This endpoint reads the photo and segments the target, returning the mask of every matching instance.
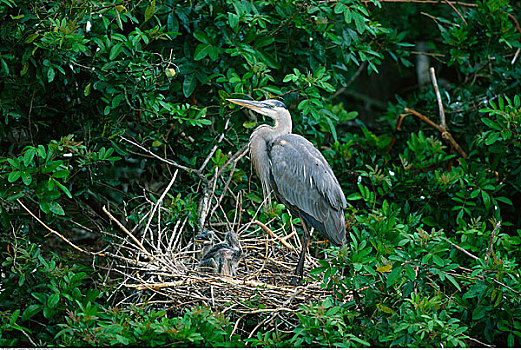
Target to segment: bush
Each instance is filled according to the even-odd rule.
[[[428,4],[349,0],[330,2],[205,0],[187,3],[172,0],[127,2],[88,1],[71,3],[0,1],[0,125],[0,220],[4,233],[0,237],[2,261],[0,342],[8,346],[115,346],[245,346],[473,346],[478,345],[519,346],[521,337],[519,267],[521,236],[521,175],[520,139],[521,131],[519,2],[487,0],[474,3]],[[77,250],[99,251],[114,237],[102,206],[109,206],[123,222],[138,226],[144,215],[136,198],[156,202],[166,176],[179,169],[179,176],[164,201],[167,225],[186,219],[185,239],[208,225],[233,219],[238,205],[232,193],[244,192],[242,222],[275,218],[271,225],[291,225],[291,218],[276,203],[271,211],[256,213],[262,194],[244,159],[234,167],[225,166],[232,155],[246,143],[258,117],[238,114],[224,99],[243,97],[283,99],[293,115],[295,132],[313,141],[331,164],[347,196],[348,244],[340,249],[331,248],[311,276],[336,293],[336,298],[301,307],[298,324],[287,334],[267,328],[250,340],[233,331],[236,319],[204,307],[193,307],[178,313],[147,307],[120,307],[114,290],[119,277],[101,278],[108,257],[84,255]],[[214,185],[225,214],[214,211],[207,217],[201,215],[206,181],[220,170],[230,172],[229,182],[220,177]],[[418,86],[415,69],[417,57],[430,57],[439,82],[440,98],[430,86]],[[439,100],[443,103],[446,125],[438,122]],[[74,250],[55,237],[57,233],[76,245]],[[425,55],[412,48],[421,41]]]

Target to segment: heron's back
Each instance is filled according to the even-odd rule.
[[[320,152],[307,140],[300,135],[286,134],[273,139],[268,146],[268,155],[270,162],[270,176],[271,184],[280,200],[295,214],[300,215],[309,224],[325,236],[335,245],[341,245],[346,241],[345,220],[343,210],[346,206],[346,200],[341,188],[330,166]]]

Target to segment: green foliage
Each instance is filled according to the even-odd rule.
[[[401,4],[363,0],[317,1],[198,1],[187,3],[172,0],[125,2],[91,0],[68,2],[3,0],[0,4],[0,189],[1,254],[0,344],[10,346],[164,346],[380,346],[453,347],[482,345],[519,346],[521,337],[519,264],[521,240],[521,120],[519,47],[521,36],[517,27],[520,3],[506,0],[482,0],[471,6],[436,4]],[[156,158],[145,158],[127,139],[194,171],[182,171],[162,205],[169,225],[187,217],[186,238],[197,228],[201,188],[196,182],[214,175],[244,143],[260,120],[238,113],[224,98],[246,96],[253,99],[282,98],[294,117],[294,131],[313,141],[333,167],[347,198],[348,245],[332,249],[311,274],[337,297],[301,307],[296,327],[287,333],[267,329],[246,340],[237,333],[230,339],[235,321],[201,306],[175,313],[145,308],[116,309],[111,285],[100,285],[99,276],[77,255],[55,245],[45,229],[26,210],[74,241],[77,229],[85,227],[97,237],[109,230],[99,209],[108,203],[131,223],[138,225],[146,214],[136,198],[158,199],[157,190],[172,171]],[[415,109],[437,123],[438,103],[432,88],[419,88],[406,79],[407,89],[391,86],[385,98],[386,111],[370,110],[369,123],[365,112],[352,107],[368,80],[375,79],[383,90],[386,80],[412,72],[416,56],[414,43],[423,41],[436,68],[448,131],[469,156],[462,159],[440,133],[406,115],[397,131],[396,127],[405,107]],[[257,211],[262,200],[259,183],[250,177],[250,163],[241,159],[227,183],[221,177],[214,185],[217,197],[227,188],[222,204],[231,219],[237,206],[229,192],[244,194],[242,223],[254,218],[290,228],[293,223],[283,204],[275,203],[270,211]],[[372,86],[367,101],[378,98],[379,87]],[[209,220],[219,220],[216,212]]]

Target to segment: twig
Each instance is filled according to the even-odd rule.
[[[463,248],[457,245],[446,238],[444,237],[439,237],[448,242],[457,249],[476,260],[480,259]],[[521,295],[521,292],[515,290],[501,282],[494,278],[491,278],[491,280],[500,285],[517,294]],[[499,221],[494,230],[495,232],[499,227],[500,222]]]
[[[442,2],[439,0],[379,0],[380,3],[406,3],[427,4],[438,4],[457,5],[472,8],[474,8],[478,6],[477,4],[460,2],[458,1],[446,1]],[[373,4],[372,1],[367,0],[363,0],[363,1],[367,6],[368,2],[369,4]],[[332,2],[334,1],[329,1]]]
[[[293,309],[282,307],[278,307],[280,308],[268,309],[256,309],[249,311],[238,311],[239,313],[246,314],[257,314],[266,312],[269,313],[278,313],[282,311],[290,312],[294,312],[298,311]]]
[[[239,317],[236,322],[230,334],[229,339],[230,340],[237,329],[240,322],[245,316],[244,314],[243,316]]]
[[[81,252],[89,255],[104,256],[106,255],[102,253],[95,253],[87,251],[81,248],[73,243],[64,236],[58,232],[48,226],[33,213],[19,200],[21,199],[16,199],[19,204],[34,218],[43,226],[50,232],[62,239],[64,241],[75,249]]]
[[[268,234],[273,238],[277,239],[279,241],[287,248],[293,251],[296,251],[296,249],[283,238],[277,235],[272,231],[265,225],[259,221],[258,220],[254,220],[253,223],[257,224],[259,226]]]
[[[471,257],[476,260],[480,259],[479,258],[466,250],[463,248],[452,242],[448,239],[444,237],[439,237],[442,239],[451,244],[452,246],[461,251],[470,257]]]
[[[151,213],[149,214],[149,218],[145,227],[144,234],[148,232],[150,225],[151,222],[157,209],[162,202],[164,198],[169,191],[176,179],[179,169],[176,169],[172,178],[160,197],[157,201],[153,208]]]
[[[176,162],[172,160],[166,159],[157,155],[139,144],[120,135],[120,139],[128,143],[129,143],[147,153],[153,157],[163,162],[173,166],[181,170],[183,170],[189,173],[193,173],[207,184],[208,180],[199,170],[191,168],[181,165]]]
[[[521,295],[521,292],[515,290],[501,282],[494,278],[491,278],[493,281],[502,286],[515,293],[519,295]]]
[[[292,301],[296,296],[298,294],[302,292],[301,288],[297,287],[290,297],[283,303],[281,308],[275,311],[277,313],[270,317],[265,319],[254,328],[249,335],[249,338],[251,338],[255,332],[260,326],[264,324],[272,321],[276,316],[280,314],[280,311],[285,311],[290,310],[292,309],[287,309],[284,307],[292,302]],[[286,309],[287,310],[282,310],[282,309]]]
[[[466,153],[447,130],[438,125],[433,122],[426,116],[412,109],[406,107],[404,110],[408,113],[414,115],[440,132],[442,137],[448,140],[451,144],[456,150],[464,159],[468,157]]]
[[[24,329],[17,324],[16,323],[14,324],[19,327],[17,328],[24,334],[31,344],[35,347],[37,347],[37,345],[31,338]]]
[[[215,187],[218,179],[228,166],[230,164],[233,162],[235,164],[248,152],[249,144],[245,144],[233,155],[227,160],[219,170],[217,170],[212,180],[213,188],[211,191],[207,185],[203,190],[203,195],[200,202],[198,211],[199,221],[199,231],[202,231],[205,226],[206,220],[208,216],[210,208],[210,200],[214,192]],[[215,207],[210,216],[212,215],[217,207]],[[205,178],[207,184],[210,182]],[[220,205],[218,201],[217,206]],[[230,177],[233,175],[231,173]]]
[[[454,4],[450,2],[447,0],[445,0],[445,3],[449,5],[458,15],[461,18],[465,25],[467,25],[468,24],[464,17],[462,15],[457,9],[454,5]]]
[[[511,65],[514,65],[521,51],[521,48],[518,48],[511,62]]]
[[[131,238],[148,258],[152,261],[152,257],[145,247],[142,244],[139,240],[137,240],[135,236],[120,222],[106,209],[105,205],[103,205],[102,209],[109,218],[113,221]]]
[[[468,339],[477,343],[486,347],[491,348],[495,347],[496,346],[484,343],[477,339],[470,337],[468,337]]]
[[[501,225],[501,221],[498,221],[495,226],[495,227],[491,233],[488,247],[487,248],[486,255],[484,259],[485,263],[488,263],[488,259],[492,252],[492,248],[493,242],[496,232],[500,227]]]
[[[332,95],[330,99],[332,100],[341,94],[353,83],[366,67],[367,65],[367,61],[364,61],[346,84],[338,90]]]
[[[440,120],[441,128],[445,129],[446,130],[447,129],[446,124],[445,115],[442,102],[441,97],[439,90],[435,73],[434,67],[430,67],[430,73],[432,82],[435,92],[439,110],[440,116]]]

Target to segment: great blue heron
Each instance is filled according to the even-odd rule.
[[[236,233],[232,231],[230,231],[225,234],[225,241],[212,246],[205,252],[199,265],[199,271],[206,272],[215,273],[228,276],[235,276],[239,261],[242,255],[242,249]],[[197,238],[211,241],[213,242],[213,231],[208,231],[210,235],[207,235],[203,238],[200,233]]]
[[[300,217],[303,227],[302,248],[295,274],[303,277],[304,258],[311,239],[306,223],[310,225],[325,236],[333,244],[338,246],[344,244],[346,240],[345,220],[343,210],[346,206],[346,200],[338,181],[329,165],[321,153],[306,139],[300,135],[292,134],[292,118],[284,103],[276,100],[255,101],[236,99],[226,99],[231,102],[272,118],[275,122],[274,126],[264,125],[258,126],[250,137],[250,157],[256,172],[261,181],[264,196],[266,200],[266,207],[271,207],[271,190],[273,190],[278,198],[290,211],[294,215]]]

